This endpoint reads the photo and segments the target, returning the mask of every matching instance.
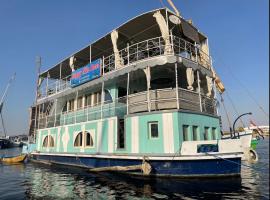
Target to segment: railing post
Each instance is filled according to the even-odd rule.
[[[74,101],[74,109],[75,119],[75,123],[77,123],[77,106],[78,94],[78,90],[76,93],[76,97]]]
[[[148,41],[150,40],[147,40],[146,43],[147,54],[147,58],[149,58],[149,46]]]
[[[195,56],[196,62],[198,62],[197,51],[197,44],[196,41],[194,47],[195,45]]]
[[[162,55],[161,42],[161,37],[159,37],[159,47],[160,55]]]
[[[178,111],[180,109],[179,100],[178,84],[178,76],[177,63],[175,63],[175,72],[176,86],[176,93],[177,107]]]
[[[101,106],[100,110],[101,114],[100,117],[102,120],[103,116],[103,111],[104,97],[104,80],[102,83],[101,99]]]
[[[136,61],[138,61],[138,42],[136,45],[136,58],[137,56]]]
[[[174,56],[174,45],[173,38],[172,29],[170,32],[171,42],[171,47],[172,53]]]
[[[48,74],[47,72],[46,85],[46,96],[48,96],[48,83],[49,85],[48,80]]]
[[[202,107],[201,94],[200,81],[199,71],[197,69],[197,78],[198,90],[199,98],[200,110],[202,113]]]
[[[127,56],[128,66],[130,62],[130,58],[128,57],[130,57],[129,52],[129,43],[127,43]]]
[[[104,76],[104,74],[105,68],[104,70],[105,66],[105,62],[104,59],[105,59],[103,55],[102,60],[102,76]]]

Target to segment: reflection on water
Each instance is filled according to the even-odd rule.
[[[197,199],[201,198],[222,199],[269,199],[269,147],[268,138],[260,143],[257,150],[261,160],[257,163],[249,166],[253,168],[242,167],[242,178],[202,179],[180,179],[176,180],[162,179],[144,179],[136,177],[129,177],[121,175],[107,174],[92,174],[74,169],[66,169],[66,167],[51,167],[29,163],[17,165],[6,165],[0,164],[0,199]],[[12,149],[10,153],[16,154],[19,149]],[[4,154],[1,149],[0,154]]]

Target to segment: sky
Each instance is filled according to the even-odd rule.
[[[29,121],[29,107],[33,104],[35,95],[36,73],[35,60],[36,56],[42,56],[42,71],[46,70],[68,56],[99,38],[133,17],[145,12],[165,6],[170,8],[166,0],[90,0],[48,0],[44,1],[30,0],[0,0],[0,97],[3,92],[10,77],[16,72],[16,78],[9,90],[3,111],[3,115],[8,135],[27,134]],[[213,59],[213,65],[227,89],[223,98],[232,122],[236,118],[238,113],[253,112],[252,116],[242,117],[246,125],[251,118],[257,125],[269,124],[269,0],[264,0],[173,0],[184,19],[192,19],[195,26],[209,38],[210,52]],[[224,129],[229,126],[224,113],[224,109],[220,105],[219,112],[222,117]],[[260,105],[268,115],[261,112]]]

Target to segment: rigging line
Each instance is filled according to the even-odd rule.
[[[239,112],[238,111],[236,108],[236,107],[231,98],[228,92],[228,90],[226,94],[230,102],[231,103],[234,110],[238,117],[239,116],[240,116]],[[242,119],[240,117],[240,121],[242,124],[244,129],[245,125]]]
[[[231,123],[228,112],[225,106],[223,97],[221,93],[220,92],[221,102],[222,103],[226,116],[230,129],[231,129],[232,126]]]
[[[163,2],[163,0],[160,0],[160,3],[162,7],[166,7],[165,6]]]
[[[266,116],[267,117],[269,117],[269,115],[260,104],[251,93],[248,89],[248,88],[243,85],[238,78],[234,76],[230,68],[229,67],[229,72],[231,73],[235,80],[237,80],[239,84],[240,85],[245,89],[248,95],[255,103],[259,108]]]
[[[244,88],[250,98],[252,99],[261,111],[265,114],[268,119],[269,117],[269,115],[265,110],[255,98],[251,93],[247,87],[245,87],[245,86],[234,74],[229,66],[225,65],[225,61],[224,63],[222,59],[221,60],[219,56],[216,56],[225,67],[234,79],[238,82],[241,87],[242,85],[243,90]]]

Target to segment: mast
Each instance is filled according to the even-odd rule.
[[[7,96],[8,91],[11,84],[15,78],[16,74],[15,72],[11,78],[10,78],[8,83],[3,94],[1,98],[0,105],[0,109],[1,121],[4,133],[5,138],[6,136],[6,131],[3,118],[2,111],[4,102]]]
[[[37,125],[37,105],[38,93],[39,85],[40,77],[39,79],[41,64],[41,58],[42,57],[38,56],[37,55],[36,60],[37,75],[36,88],[35,104],[34,106],[35,110],[35,116],[34,131],[34,142],[35,140],[36,131]],[[32,113],[31,114],[32,116]]]

